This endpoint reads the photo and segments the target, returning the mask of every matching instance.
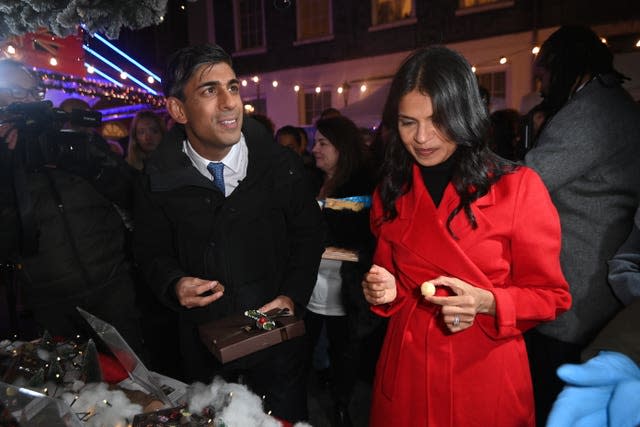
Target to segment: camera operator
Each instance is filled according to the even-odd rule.
[[[125,256],[125,233],[123,224],[114,204],[122,208],[130,208],[131,172],[127,164],[112,154],[104,140],[96,133],[87,133],[60,131],[49,102],[40,102],[44,95],[38,78],[20,63],[12,60],[0,60],[0,263],[17,266],[18,291],[40,327],[55,336],[73,337],[87,333],[88,325],[74,308],[78,306],[110,323],[117,328],[135,352],[142,355],[142,342],[137,311],[134,304],[134,288]]]

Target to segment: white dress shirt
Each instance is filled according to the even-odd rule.
[[[239,142],[233,145],[227,155],[220,161],[209,160],[197,153],[187,139],[183,143],[183,151],[190,159],[195,168],[206,178],[213,181],[213,177],[207,168],[209,162],[224,163],[223,173],[225,186],[225,193],[227,197],[232,193],[242,180],[246,177],[248,162],[248,150],[245,139],[242,133]]]

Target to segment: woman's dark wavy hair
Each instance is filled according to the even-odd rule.
[[[343,116],[320,119],[316,122],[316,129],[335,147],[339,154],[335,173],[330,182],[328,187],[328,194],[332,194],[334,190],[344,184],[358,171],[363,167],[364,158],[362,137],[356,124],[351,120]]]
[[[471,209],[471,203],[487,193],[492,185],[504,175],[516,169],[516,165],[493,154],[487,147],[486,136],[489,124],[488,111],[481,98],[476,77],[467,61],[459,54],[445,47],[434,46],[416,50],[403,63],[393,79],[383,113],[382,124],[388,131],[385,156],[382,166],[382,175],[379,188],[384,212],[383,221],[393,220],[398,214],[395,203],[399,196],[408,192],[412,185],[412,170],[415,160],[405,147],[398,133],[398,115],[400,99],[410,92],[417,91],[431,98],[433,110],[432,121],[441,134],[455,143],[457,147],[453,155],[455,162],[452,183],[460,198],[460,202],[449,215],[446,226],[453,237],[450,222],[460,211],[464,211],[474,229],[478,225]]]
[[[549,72],[550,78],[548,92],[544,97],[543,108],[547,113],[547,120],[561,109],[573,95],[577,89],[575,82],[589,75],[594,76],[604,84],[600,79],[600,75],[612,73],[616,75],[620,82],[626,77],[613,68],[613,56],[609,49],[593,31],[587,26],[563,26],[552,34],[543,44],[536,60],[536,65],[545,69]]]

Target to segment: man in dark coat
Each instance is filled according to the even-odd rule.
[[[135,199],[135,255],[147,281],[162,301],[179,312],[182,356],[187,381],[210,381],[214,373],[236,382],[240,375],[253,391],[265,397],[266,408],[278,417],[293,421],[307,418],[306,399],[305,338],[296,338],[223,365],[219,364],[207,350],[198,337],[197,326],[204,322],[253,309],[268,311],[274,308],[287,308],[292,312],[301,314],[314,286],[323,245],[323,230],[320,211],[305,178],[301,161],[294,153],[276,144],[271,136],[256,121],[243,116],[243,107],[239,92],[240,85],[232,68],[230,58],[219,46],[204,45],[180,49],[170,59],[163,81],[168,111],[179,126],[161,145],[146,166],[147,176]]]
[[[581,351],[622,307],[607,281],[607,261],[614,255],[631,231],[635,211],[640,201],[640,108],[621,84],[624,78],[613,66],[613,54],[593,31],[585,27],[563,26],[545,41],[534,65],[534,70],[541,80],[542,108],[547,117],[538,137],[537,144],[525,157],[526,164],[538,172],[546,185],[560,217],[562,233],[561,266],[571,290],[572,308],[553,321],[541,325],[527,334],[527,341],[535,395],[538,426],[545,425],[546,416],[563,384],[555,374],[558,365],[577,362]]]

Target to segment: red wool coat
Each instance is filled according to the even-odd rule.
[[[551,320],[570,306],[570,294],[559,264],[560,240],[559,218],[543,183],[536,173],[525,167],[502,177],[487,194],[471,204],[478,226],[474,231],[463,211],[454,217],[450,225],[458,240],[453,239],[446,227],[447,218],[460,199],[450,183],[437,209],[425,187],[418,167],[414,165],[412,190],[397,200],[398,216],[393,221],[380,223],[382,208],[379,194],[375,193],[371,216],[373,232],[378,238],[374,262],[395,275],[399,295],[393,303],[371,308],[380,315],[390,317],[387,332],[376,370],[370,421],[371,426],[390,426],[511,427],[535,425],[533,396],[527,356],[522,333],[540,322]],[[452,276],[492,292],[496,302],[496,316],[478,314],[472,327],[455,334],[450,333],[444,325],[438,307],[423,300],[419,288],[422,282],[441,275]]]

